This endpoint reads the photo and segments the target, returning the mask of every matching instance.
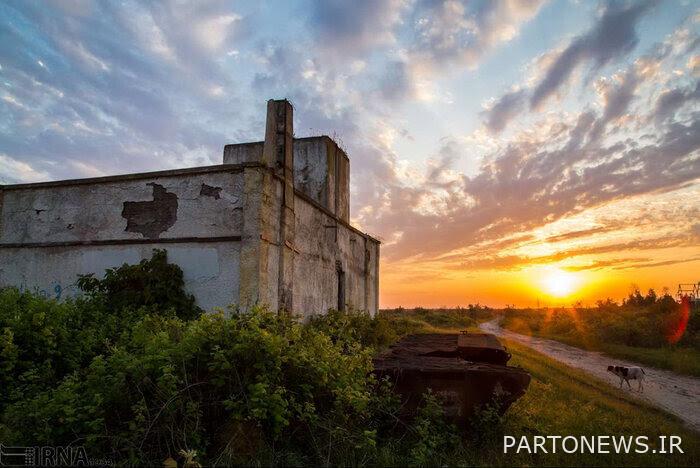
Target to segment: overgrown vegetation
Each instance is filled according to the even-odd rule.
[[[658,296],[652,289],[644,296],[635,288],[620,305],[612,300],[599,301],[596,308],[579,307],[552,309],[510,309],[505,311],[503,326],[517,332],[551,338],[586,349],[602,351],[612,356],[639,361],[649,365],[673,370],[682,373],[700,376],[700,311],[686,310],[668,294]]]
[[[398,335],[421,332],[436,332],[459,329],[463,330],[474,326],[482,320],[493,318],[493,310],[478,304],[474,305],[470,304],[467,308],[458,307],[450,309],[446,308],[434,309],[428,309],[420,307],[409,309],[401,307],[394,309],[386,309],[381,311],[380,317],[388,320],[391,324],[391,328],[395,330]]]
[[[183,290],[182,274],[176,266],[168,265],[165,253],[157,250],[152,259],[108,271],[103,280],[85,276],[78,282],[86,294],[81,299],[60,303],[13,289],[0,290],[0,440],[9,445],[83,445],[92,455],[132,464],[160,464],[167,457],[181,458],[196,451],[198,460],[211,464],[369,464],[390,453],[395,463],[413,464],[432,458],[445,444],[433,444],[412,452],[426,432],[443,434],[443,430],[457,434],[443,422],[438,405],[429,398],[421,416],[408,425],[397,419],[400,404],[385,382],[377,382],[370,371],[373,351],[386,346],[397,337],[386,318],[371,318],[364,313],[330,313],[305,325],[284,314],[271,313],[261,307],[249,313],[203,314]]]
[[[650,409],[641,409],[651,419],[622,417],[632,404],[605,391],[606,385],[586,383],[584,397],[567,372],[545,358],[521,354],[517,346],[509,345],[519,363],[533,372],[535,392],[530,392],[503,418],[487,405],[472,419],[471,430],[462,434],[443,419],[440,402],[430,393],[414,421],[398,420],[400,404],[387,382],[376,381],[371,372],[371,357],[406,332],[464,329],[482,319],[485,310],[386,312],[373,319],[365,314],[332,312],[303,325],[291,317],[259,308],[249,313],[203,314],[183,290],[181,271],[168,263],[164,252],[156,251],[153,259],[109,271],[104,279],[84,278],[80,283],[86,294],[80,299],[59,303],[12,289],[0,290],[0,441],[7,445],[84,445],[89,455],[125,464],[161,464],[166,458],[212,465],[418,465],[531,464],[535,462],[576,464],[589,458],[503,456],[501,434],[582,433],[683,434],[685,457],[651,459],[651,464],[690,464],[700,453],[697,442],[676,420]],[[554,415],[544,407],[571,407],[570,402],[581,400],[595,406],[583,422],[572,417],[564,427],[561,413]],[[613,465],[628,462],[619,455],[604,462]]]

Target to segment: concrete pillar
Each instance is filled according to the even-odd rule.
[[[239,305],[243,311],[247,311],[259,303],[272,307],[276,307],[276,296],[270,295],[267,290],[269,271],[267,264],[271,255],[270,251],[276,240],[269,235],[269,219],[272,205],[269,194],[270,189],[273,185],[272,176],[259,168],[245,168],[244,173],[243,214],[243,223],[241,240],[240,267]]]
[[[240,259],[240,305],[243,310],[247,310],[256,304],[265,304],[273,310],[292,311],[294,262],[294,207],[292,106],[287,100],[269,100],[267,107],[266,131],[261,161],[267,168],[245,168],[243,220],[244,221]]]
[[[3,211],[3,207],[4,191],[2,186],[0,186],[0,239],[4,238],[3,237],[3,219],[4,215]]]
[[[279,226],[278,287],[278,309],[291,312],[293,308],[294,272],[294,244],[295,224],[294,201],[294,163],[293,140],[293,108],[287,100],[268,100],[266,131],[263,153],[263,161],[270,167],[283,179],[283,188]]]

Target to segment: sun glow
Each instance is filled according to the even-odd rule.
[[[573,273],[567,272],[557,268],[554,268],[546,272],[542,280],[543,289],[549,294],[556,297],[564,297],[569,295],[576,290],[578,281],[576,277]]]

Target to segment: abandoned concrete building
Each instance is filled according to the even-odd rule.
[[[0,186],[0,286],[14,286],[59,299],[79,294],[75,283],[79,274],[94,273],[99,276],[106,269],[150,257],[154,248],[166,249],[169,261],[182,268],[187,289],[205,310],[237,304],[243,311],[258,303],[304,315],[323,313],[330,309],[352,308],[376,313],[378,306],[379,241],[349,225],[349,158],[329,136],[293,139],[292,105],[286,100],[268,101],[264,142],[225,145],[222,165],[74,180]]]

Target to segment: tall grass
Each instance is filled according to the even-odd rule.
[[[515,342],[503,341],[513,356],[509,364],[523,367],[533,378],[525,395],[512,405],[503,418],[488,426],[489,414],[483,414],[475,423],[479,433],[489,432],[488,442],[464,441],[432,460],[431,465],[502,466],[695,466],[700,452],[700,435],[686,427],[677,418],[622,394],[607,383],[578,370],[569,367]],[[684,454],[566,454],[561,452],[545,454],[503,453],[502,435],[522,436],[555,435],[589,436],[594,435],[644,435],[658,448],[658,435],[678,435],[682,437]],[[397,323],[401,329],[406,320],[410,320],[415,331],[435,331],[434,324],[448,320],[455,315],[445,311],[420,309],[417,311],[395,311],[381,313],[392,326]],[[481,311],[474,318],[472,328],[479,322],[490,319],[503,311]],[[441,330],[455,332],[461,329],[464,324],[460,323],[456,328]],[[385,454],[384,461],[391,465],[392,458]]]
[[[509,309],[504,312],[503,326],[515,332],[554,339],[577,347],[604,352],[612,356],[627,359],[689,375],[700,376],[700,311],[684,309],[667,295],[657,298],[651,293],[641,300],[628,299],[620,305],[611,301],[601,302],[594,308],[524,309]]]

